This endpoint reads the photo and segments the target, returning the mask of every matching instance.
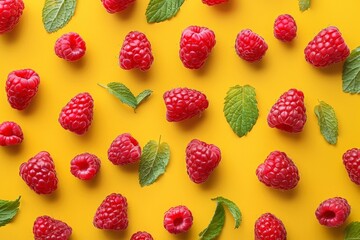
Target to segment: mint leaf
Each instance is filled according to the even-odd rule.
[[[256,122],[258,118],[259,113],[257,105],[255,89],[249,85],[241,86],[237,85],[230,88],[225,98],[224,108],[223,110],[227,121],[234,132],[240,137],[245,135],[252,129]]]
[[[345,232],[345,236],[344,240],[360,240],[360,222],[352,222],[346,227]]]
[[[139,182],[142,187],[150,185],[156,181],[160,175],[162,175],[165,171],[165,169],[168,164],[170,157],[170,152],[169,145],[164,142],[159,144],[152,140],[147,143],[144,147],[140,161],[139,172]]]
[[[138,105],[149,97],[152,93],[152,91],[150,90],[145,90],[142,92],[137,96],[136,97],[137,105]]]
[[[161,22],[171,18],[175,16],[180,9],[181,6],[184,2],[184,0],[150,0],[145,13],[147,20],[148,23]]]
[[[42,18],[44,26],[47,32],[50,33],[54,32],[60,29],[66,25],[70,20],[74,14],[75,12],[76,4],[76,0],[45,0],[45,4],[42,11]]]
[[[225,210],[222,204],[218,202],[217,205],[216,209],[211,221],[208,226],[207,228],[206,228],[199,234],[200,240],[211,240],[216,238],[221,232],[223,228],[225,221]]]
[[[20,201],[20,195],[16,200],[12,201],[2,200],[0,200],[0,227],[5,225],[9,223],[17,213],[19,209]]]
[[[352,50],[351,54],[348,56],[343,66],[343,70],[342,77],[343,82],[342,86],[343,92],[347,93],[356,94],[360,93],[360,47],[355,48],[357,49]]]
[[[320,127],[320,131],[323,136],[327,142],[334,145],[337,143],[338,131],[338,123],[334,109],[328,104],[322,101],[319,101],[319,105],[315,106],[315,107],[314,111],[318,119],[318,123]]]
[[[310,8],[311,2],[311,0],[299,0],[299,7],[300,11],[304,12],[305,11]]]
[[[242,220],[242,215],[240,210],[236,204],[230,200],[227,199],[222,197],[218,197],[213,199],[211,199],[216,201],[224,206],[226,206],[232,215],[235,221],[235,228],[237,228],[239,227]]]

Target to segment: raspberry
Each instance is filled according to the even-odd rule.
[[[346,199],[339,197],[335,197],[326,200],[321,203],[320,204],[316,210],[315,215],[321,225],[324,225],[328,227],[338,227],[342,225],[343,225],[350,213],[351,209],[351,208]]]
[[[140,147],[138,142],[128,133],[124,133],[115,138],[112,143],[109,149],[108,150],[108,159],[115,165],[124,165],[134,163],[138,161],[140,159],[141,155],[141,147]]]
[[[0,146],[10,146],[20,144],[23,140],[23,133],[21,128],[18,124],[14,122],[7,121],[0,124]]]
[[[94,226],[100,229],[113,230],[125,230],[128,225],[127,207],[128,207],[126,198],[120,194],[112,193],[106,197],[98,208],[94,217],[93,222]]]
[[[39,194],[49,194],[57,189],[58,180],[56,175],[55,166],[53,160],[48,152],[42,151],[37,154],[26,162],[22,163],[20,167],[20,171],[19,173],[22,178],[30,188]]]
[[[137,232],[132,235],[130,240],[153,240],[153,237],[151,236],[152,235],[146,232],[139,232],[141,231]]]
[[[134,0],[101,0],[103,5],[107,11],[107,12],[112,14],[118,12],[125,10],[128,7],[136,1]]]
[[[296,166],[290,158],[283,152],[278,151],[274,151],[269,154],[264,163],[260,164],[256,170],[256,174],[259,180],[267,186],[277,189],[287,190],[295,188],[298,183],[300,178],[299,175],[298,170]]]
[[[90,94],[85,92],[86,93],[81,93],[77,95],[70,100],[65,107],[63,107],[59,116],[58,120],[62,127],[65,129],[80,135],[84,134],[90,126],[93,118],[93,109],[94,105],[93,100]]]
[[[201,183],[205,182],[213,171],[218,165],[221,159],[221,153],[220,149],[216,146],[212,144],[208,144],[197,139],[193,139],[188,145],[186,149],[186,158],[187,172],[191,180],[196,183]]]
[[[252,62],[259,61],[265,54],[268,48],[268,46],[262,37],[257,34],[253,32],[249,29],[244,29],[246,30],[243,30],[237,35],[235,43],[235,48],[237,53],[239,57],[247,61]]]
[[[79,34],[72,32],[60,36],[55,43],[55,47],[54,48],[55,52],[58,57],[66,60],[67,61],[76,61],[83,57],[85,53],[86,49],[86,44]]]
[[[84,153],[76,156],[71,160],[71,166],[70,170],[73,175],[78,178],[82,180],[89,180],[93,178],[97,173],[99,171],[101,162],[99,158],[96,156],[92,154],[88,153]]]
[[[164,93],[163,97],[166,107],[167,111],[166,115],[167,121],[172,122],[178,122],[187,119],[191,118],[199,114],[207,108],[209,104],[207,99],[205,95],[197,90],[185,88],[175,88]]]
[[[72,228],[64,222],[45,215],[43,216],[37,217],[37,218],[34,223],[33,228],[34,239],[37,240],[68,240],[70,237],[72,233]]]
[[[12,31],[18,23],[24,9],[24,5],[23,0],[1,0],[0,3],[0,34],[1,34]]]
[[[202,67],[211,52],[212,48],[216,45],[215,35],[213,31],[205,27],[194,26],[190,26],[182,32],[180,43],[180,50],[179,52],[180,58],[184,66],[190,69],[198,69]]]
[[[179,205],[181,206],[172,207],[167,211],[165,212],[164,217],[164,221],[163,223],[165,228],[169,233],[176,234],[188,231],[191,227],[193,223],[193,217],[191,211],[185,206],[183,206]]]
[[[228,2],[228,0],[202,0],[202,4],[203,3],[207,5],[211,6],[219,4]]]
[[[336,63],[340,62],[346,59],[350,53],[349,49],[341,35],[337,27],[331,26],[322,30],[316,35],[312,41],[310,41],[304,51],[306,61],[315,66],[316,67],[325,67],[330,65]]]
[[[354,148],[347,150],[343,155],[342,160],[343,158],[343,164],[344,164],[350,178],[352,182],[356,183],[356,184],[360,185],[360,149],[356,148]]]
[[[272,107],[267,117],[268,125],[272,128],[276,128],[288,132],[292,133],[296,133],[301,132],[305,124],[307,118],[306,113],[306,109],[304,105],[304,95],[302,91],[295,89],[291,89],[286,92],[282,94],[278,100]]]
[[[122,47],[120,51],[119,58],[120,67],[126,70],[129,70],[134,68],[138,68],[143,71],[150,69],[153,61],[153,57],[151,49],[151,45],[145,34],[137,31],[132,31],[127,34],[123,43]]]
[[[282,41],[288,42],[293,40],[296,37],[297,27],[296,23],[294,19],[291,15],[287,14],[282,14],[284,15],[279,15],[276,19],[274,25],[274,36],[278,39]]]
[[[285,228],[281,220],[279,219],[274,215],[270,213],[265,213],[258,218],[255,223],[254,231],[255,235],[255,240],[286,240],[287,236],[287,233]]]
[[[38,87],[40,83],[40,79],[38,74],[34,70],[30,69],[24,69],[22,70],[15,70],[9,74],[6,83],[6,91],[9,104],[10,103],[11,107],[15,109],[22,110],[28,107],[30,103],[38,91]]]

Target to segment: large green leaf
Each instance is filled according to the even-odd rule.
[[[342,77],[343,82],[342,89],[343,87],[343,92],[349,93],[356,94],[360,93],[360,47],[357,47],[357,48],[353,50],[344,63]]]
[[[17,213],[19,209],[20,201],[20,195],[16,200],[12,201],[2,200],[0,200],[0,227],[5,225],[9,223],[14,217]]]
[[[314,111],[318,119],[318,123],[320,127],[320,131],[323,136],[328,143],[333,144],[333,145],[337,143],[338,131],[338,122],[335,113],[334,109],[328,104],[320,100],[319,105],[315,106],[315,107]]]
[[[181,6],[184,2],[184,0],[150,0],[150,1],[146,10],[146,15],[147,21],[148,23],[161,22],[171,18],[175,16],[180,9]]]
[[[74,14],[75,12],[76,4],[76,0],[45,0],[45,4],[42,11],[42,18],[44,26],[47,32],[51,33],[56,31],[60,29],[66,25],[70,20]]]

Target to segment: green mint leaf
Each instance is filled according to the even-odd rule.
[[[158,177],[164,173],[169,161],[170,157],[170,149],[168,144],[164,142],[159,144],[152,140],[147,143],[144,147],[140,161],[139,170],[139,182],[142,187],[150,185],[156,181]]]
[[[256,122],[258,118],[259,114],[256,97],[255,89],[249,85],[241,86],[237,85],[230,88],[225,98],[224,108],[223,110],[227,121],[234,132],[240,137],[245,135],[252,129]]]
[[[229,211],[233,217],[235,221],[235,228],[237,228],[239,227],[242,220],[242,215],[240,210],[236,204],[230,200],[222,197],[218,197],[213,199],[212,200],[216,201],[224,206],[226,206]]]
[[[311,0],[299,0],[299,7],[300,11],[304,12],[305,11],[309,9],[311,4]]]
[[[320,131],[323,136],[327,142],[334,145],[337,143],[338,131],[338,123],[334,109],[328,104],[320,100],[319,105],[315,106],[315,107],[314,111],[318,119],[318,123],[320,127]]]
[[[152,90],[147,90],[149,89],[145,90],[142,92],[137,96],[136,97],[137,105],[138,105],[145,100],[152,94]]]
[[[9,223],[14,217],[17,213],[19,209],[20,201],[20,195],[16,200],[12,201],[2,200],[0,200],[0,227],[5,225]]]
[[[200,240],[212,240],[219,236],[223,228],[225,221],[225,210],[222,204],[218,202],[217,205],[216,209],[211,221],[208,226],[207,228],[206,228],[199,234]]]
[[[346,227],[345,232],[345,236],[344,240],[360,240],[360,222],[352,222]]]
[[[343,92],[347,93],[356,94],[360,93],[360,47],[355,48],[357,49],[352,50],[351,54],[348,56],[343,66],[342,81],[343,79],[342,86]]]
[[[148,23],[161,22],[171,18],[175,16],[180,9],[181,6],[184,2],[184,0],[150,0],[146,10],[146,15],[147,21]]]
[[[50,33],[54,32],[60,29],[66,25],[70,20],[74,14],[75,12],[76,4],[76,0],[45,0],[45,4],[42,11],[42,18],[44,26],[47,32]]]

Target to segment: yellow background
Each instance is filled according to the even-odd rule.
[[[222,6],[208,7],[199,0],[186,0],[176,18],[157,24],[148,24],[144,15],[148,1],[139,0],[126,11],[113,15],[107,13],[99,0],[79,0],[74,17],[67,26],[55,33],[49,35],[44,29],[41,18],[43,1],[25,0],[25,10],[18,26],[10,33],[0,36],[0,77],[3,89],[0,93],[0,121],[13,120],[21,125],[25,139],[19,147],[0,148],[0,198],[9,200],[21,195],[21,210],[12,223],[0,229],[0,240],[33,239],[32,228],[35,217],[46,214],[66,222],[73,228],[72,240],[127,239],[137,230],[147,230],[156,239],[197,239],[197,234],[207,226],[215,210],[215,203],[210,198],[223,196],[236,202],[243,214],[243,221],[239,229],[234,230],[234,222],[230,214],[226,212],[226,223],[219,239],[254,239],[253,224],[262,213],[271,212],[281,219],[286,227],[289,240],[315,239],[320,240],[342,240],[344,228],[331,229],[321,226],[313,214],[319,203],[328,198],[338,196],[346,198],[353,208],[347,223],[360,220],[359,187],[350,181],[342,162],[342,155],[347,149],[360,146],[360,126],[359,96],[342,93],[341,63],[325,69],[316,69],[305,61],[303,51],[307,43],[322,29],[331,25],[338,26],[351,50],[360,45],[358,20],[360,4],[358,0],[330,0],[314,1],[310,10],[300,13],[296,0],[259,1],[231,0]],[[141,188],[138,182],[138,165],[121,167],[112,165],[107,158],[107,150],[115,136],[127,132],[131,133],[143,147],[149,140],[161,139],[170,145],[171,157],[166,173],[150,186]],[[237,84],[242,85],[249,84],[256,88],[260,116],[254,128],[246,137],[238,138],[228,125],[223,114],[223,100],[228,89]],[[298,88],[304,92],[308,118],[303,133],[293,135],[268,127],[266,119],[268,112],[279,96],[290,88]],[[298,166],[301,178],[297,187],[288,193],[268,188],[258,181],[254,171],[274,149],[286,152]],[[184,68],[178,56],[180,33],[190,25],[206,26],[215,32],[217,43],[204,67],[196,71]],[[165,107],[162,96],[165,91],[176,87],[187,87],[201,90],[207,95],[210,105],[201,117],[179,123],[168,123],[165,118]],[[20,164],[44,149],[54,158],[59,181],[58,190],[50,196],[38,195],[27,186],[18,174]],[[218,145],[222,152],[222,161],[207,182],[201,185],[194,184],[186,174],[185,147],[194,138]],[[27,110],[21,112],[11,108],[6,99],[5,82],[9,71],[30,67],[40,75],[41,81],[38,94]],[[88,134],[79,136],[61,128],[57,120],[60,110],[74,95],[86,91],[95,99],[94,118]],[[152,45],[154,62],[149,72],[122,70],[118,65],[118,54],[126,34],[133,30],[144,31]],[[128,200],[129,227],[125,232],[113,232],[96,229],[92,224],[93,215],[103,199],[112,192],[122,193]],[[263,37],[270,47],[260,63],[251,64],[240,59],[235,53],[234,44],[237,33],[248,27]],[[337,146],[330,146],[322,137],[313,110],[320,99],[334,106],[339,122],[339,137]],[[69,31],[78,32],[87,43],[87,52],[80,62],[70,63],[58,58],[53,49],[56,39]],[[96,84],[112,81],[123,82],[136,94],[145,89],[151,89],[155,92],[135,112]],[[194,217],[194,224],[189,232],[175,236],[168,233],[162,225],[164,211],[179,204],[188,206]],[[85,152],[96,154],[102,161],[101,170],[94,181],[84,183],[70,174],[70,160],[76,155]],[[298,24],[298,36],[292,43],[286,44],[273,37],[273,22],[277,16],[286,13],[292,14]]]

